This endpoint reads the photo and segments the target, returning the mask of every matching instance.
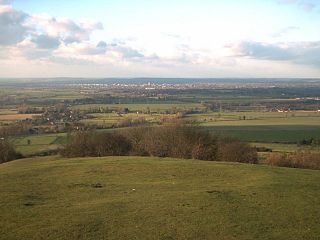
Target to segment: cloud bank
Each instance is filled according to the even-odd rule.
[[[316,67],[320,67],[320,41],[315,42],[296,42],[282,43],[272,44],[257,42],[242,42],[238,44],[231,46],[235,56],[243,57],[260,60],[286,61],[291,62],[296,64],[300,64],[311,65]]]
[[[208,76],[208,72],[212,76],[248,76],[247,70],[258,69],[263,75],[265,66],[260,61],[270,61],[269,68],[276,68],[281,62],[285,68],[279,69],[279,73],[284,69],[289,69],[290,64],[319,69],[320,65],[320,41],[306,42],[281,42],[277,43],[250,41],[231,42],[228,46],[200,46],[202,41],[196,44],[191,44],[192,37],[182,36],[178,34],[164,33],[164,37],[158,43],[163,45],[156,51],[151,51],[138,44],[131,44],[135,40],[121,39],[116,39],[108,41],[104,39],[92,40],[92,35],[96,32],[101,31],[105,28],[101,22],[88,19],[79,21],[64,17],[56,17],[45,14],[30,14],[16,9],[11,6],[11,1],[5,0],[0,0],[0,70],[9,69],[16,65],[33,66],[38,69],[40,75],[52,71],[63,70],[61,74],[69,75],[98,70],[105,75],[111,72],[122,76],[139,73],[148,76],[163,76],[164,71],[169,76]],[[279,0],[278,3],[285,4],[295,4],[307,11],[312,11],[315,7],[312,1],[296,0]],[[291,32],[301,30],[296,26],[290,26],[282,29],[272,37],[279,38]],[[28,68],[24,68],[27,75]],[[318,70],[315,74],[320,74]],[[152,38],[147,41],[151,42]]]
[[[296,5],[303,10],[307,12],[311,12],[312,11],[316,8],[319,3],[319,1],[317,0],[278,0],[276,1],[280,4],[292,4]]]
[[[7,53],[6,58],[16,58],[20,57],[32,60],[59,62],[63,63],[67,62],[71,63],[88,62],[99,64],[103,64],[107,62],[120,61],[130,59],[136,60],[145,57],[138,50],[131,48],[124,43],[116,43],[108,44],[103,41],[95,43],[90,40],[91,34],[95,31],[103,30],[103,23],[90,20],[80,22],[76,22],[69,18],[53,17],[45,14],[37,15],[30,15],[22,11],[18,11],[11,6],[9,1],[0,0],[0,46],[2,49],[2,57]]]

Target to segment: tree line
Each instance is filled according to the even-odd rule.
[[[200,128],[191,126],[181,125],[170,125],[166,126],[147,127],[145,126],[131,128],[115,132],[93,132],[83,131],[69,134],[67,143],[61,153],[62,156],[69,157],[85,157],[89,156],[94,157],[122,155],[150,156],[161,157],[168,157],[190,159],[195,159],[213,161],[228,161],[248,163],[257,163],[258,159],[256,149],[245,143],[235,138],[218,136],[207,132]]]

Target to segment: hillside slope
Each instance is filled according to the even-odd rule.
[[[69,239],[212,239],[271,239],[310,240],[320,238],[320,171],[279,168],[241,164],[233,164],[186,160],[132,157],[119,157],[68,159],[62,159],[58,157],[48,157],[22,160],[0,165],[0,239]]]

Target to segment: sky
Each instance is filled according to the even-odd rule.
[[[0,78],[15,77],[165,77],[206,77],[210,78],[255,77],[265,77],[288,78],[295,77],[316,78],[320,77],[320,0],[142,0],[56,0],[52,1],[30,0],[0,0]]]

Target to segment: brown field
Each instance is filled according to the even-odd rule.
[[[0,115],[9,115],[16,114],[19,112],[15,109],[0,109]]]
[[[6,114],[4,115],[0,115],[0,121],[12,121],[21,120],[30,119],[34,116],[38,114]]]

